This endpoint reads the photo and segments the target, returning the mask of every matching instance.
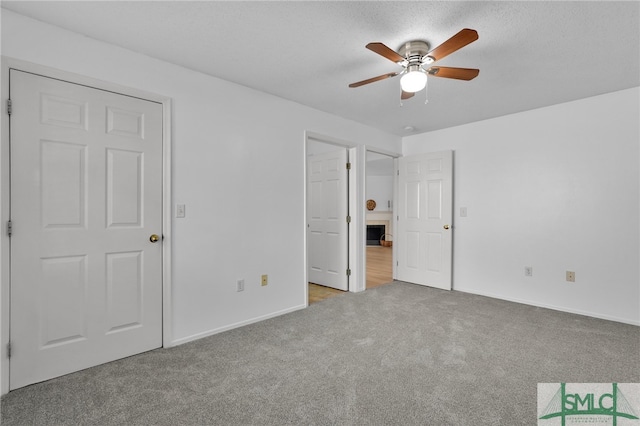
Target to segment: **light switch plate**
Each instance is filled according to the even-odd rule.
[[[183,204],[179,204],[177,205],[176,206],[176,218],[184,218],[186,215],[186,206]]]

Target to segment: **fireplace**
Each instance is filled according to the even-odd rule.
[[[366,227],[367,237],[367,245],[380,245],[380,239],[385,233],[385,225],[369,225],[369,223]]]
[[[367,231],[366,235],[367,245],[374,246],[380,246],[380,236],[387,234],[384,239],[384,240],[391,242],[393,233],[392,211],[371,211],[366,213],[366,227]]]

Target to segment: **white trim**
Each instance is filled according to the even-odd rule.
[[[309,131],[305,131],[305,148],[309,141],[313,141],[320,142],[333,145],[340,147],[347,148],[352,148],[357,146],[357,144],[344,140],[320,134],[315,132]]]
[[[9,137],[9,119],[6,109],[6,100],[9,94],[9,69],[14,68],[23,71],[65,81],[148,100],[162,104],[163,110],[163,238],[163,347],[172,346],[172,274],[171,270],[172,258],[172,234],[171,151],[171,98],[72,73],[16,59],[3,56],[0,74],[2,93],[0,101],[2,105],[2,129],[0,147],[0,183],[1,197],[0,222],[2,229],[0,239],[0,394],[6,394],[9,390],[9,361],[6,355],[6,346],[10,337],[10,250],[9,239],[6,232],[6,224],[9,219],[10,210]]]
[[[352,292],[360,292],[366,290],[366,232],[365,185],[366,149],[363,145],[350,149],[350,160],[352,164],[351,171],[351,178],[349,181],[349,191],[350,195],[349,202],[350,214],[352,219],[349,231],[349,249],[350,265],[352,272],[349,290]]]
[[[170,98],[163,98],[163,185],[163,206],[163,269],[162,273],[163,281],[163,299],[162,316],[163,326],[162,330],[163,338],[163,347],[165,348],[173,346],[173,313],[172,308],[173,304],[172,295],[172,249],[173,245],[172,238],[173,203],[172,190],[172,146],[171,131],[172,103]]]
[[[307,188],[308,184],[307,179],[307,159],[309,132],[305,131],[304,133],[303,154],[303,176],[302,178],[304,183],[303,188],[303,224],[304,228],[303,235],[303,257],[304,279],[304,298],[303,302],[305,308],[308,307],[309,296],[308,291],[308,264],[307,235],[308,231],[307,229],[308,225],[307,208]]]
[[[386,150],[374,147],[371,147],[367,146],[366,151],[374,153],[384,155],[391,157],[395,159],[401,157],[402,155],[396,152]]]
[[[399,157],[395,157],[393,162],[394,164],[393,179],[393,210],[392,219],[394,234],[398,228],[398,217],[396,208],[399,195],[398,181],[399,173]],[[397,276],[398,256],[398,247],[397,238],[393,239],[397,241],[392,245],[392,278],[395,280]]]
[[[9,66],[3,57],[0,71],[1,87],[1,97],[0,102],[2,106],[0,145],[0,195],[1,199],[0,218],[0,307],[0,394],[5,395],[9,390],[9,361],[7,356],[6,347],[10,337],[10,288],[9,284],[10,276],[10,241],[7,234],[6,225],[10,217],[10,173],[9,150],[9,117],[7,111],[7,100],[9,96]]]
[[[189,342],[194,341],[217,334],[251,324],[259,322],[293,312],[307,308],[307,303],[290,308],[265,315],[242,321],[232,324],[214,329],[204,332],[202,332],[178,339],[173,342],[173,346],[181,345]]]
[[[487,292],[480,292],[473,290],[455,287],[452,290],[470,294],[517,303],[530,306],[544,308],[567,313],[580,315],[599,319],[612,321],[631,325],[640,326],[640,320],[635,321],[622,318],[579,310],[548,304],[535,302],[527,300],[502,296]]]
[[[361,246],[363,263],[362,264],[365,286],[366,289],[366,231],[366,212],[364,207],[366,206],[366,174],[367,152],[385,155],[392,158],[394,163],[393,176],[393,191],[392,195],[393,199],[393,207],[391,212],[393,229],[396,230],[397,228],[396,201],[398,196],[397,191],[397,180],[398,160],[402,155],[394,152],[372,147],[366,147],[366,151],[364,153],[364,165],[362,173],[362,182],[364,182],[362,189],[362,207],[361,211],[363,216],[362,221],[363,226],[362,247]],[[398,244],[397,243],[397,239],[394,237],[395,242],[392,247],[392,279],[396,279],[396,266]]]

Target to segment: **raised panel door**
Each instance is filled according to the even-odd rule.
[[[11,120],[11,215],[14,231],[11,240],[11,334],[10,385],[12,389],[162,346],[162,243],[152,244],[148,236],[162,233],[162,104],[19,71],[11,69],[10,86],[13,108]]]
[[[308,159],[308,195],[308,278],[310,282],[342,290],[348,290],[348,226],[347,222],[348,208],[347,153],[346,149],[341,149],[333,152],[315,155]]]
[[[451,289],[452,236],[451,232],[452,208],[452,151],[440,152],[403,157],[399,159],[398,194],[398,213],[397,264],[396,275],[398,280],[445,289]]]

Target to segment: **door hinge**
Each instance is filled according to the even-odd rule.
[[[351,275],[351,269],[347,269],[346,271],[346,275],[349,276]]]
[[[349,170],[351,169],[351,164],[352,163],[348,162],[346,164],[346,169]]]
[[[7,358],[11,358],[11,351],[12,347],[11,346],[11,342],[8,342],[6,346],[7,354]]]
[[[7,109],[8,115],[11,115],[12,113],[12,101],[11,99],[7,99]]]
[[[12,222],[10,219],[7,223],[7,231],[8,237],[11,237],[12,235]]]
[[[349,214],[346,218],[346,221],[348,224],[351,223],[351,217]]]

